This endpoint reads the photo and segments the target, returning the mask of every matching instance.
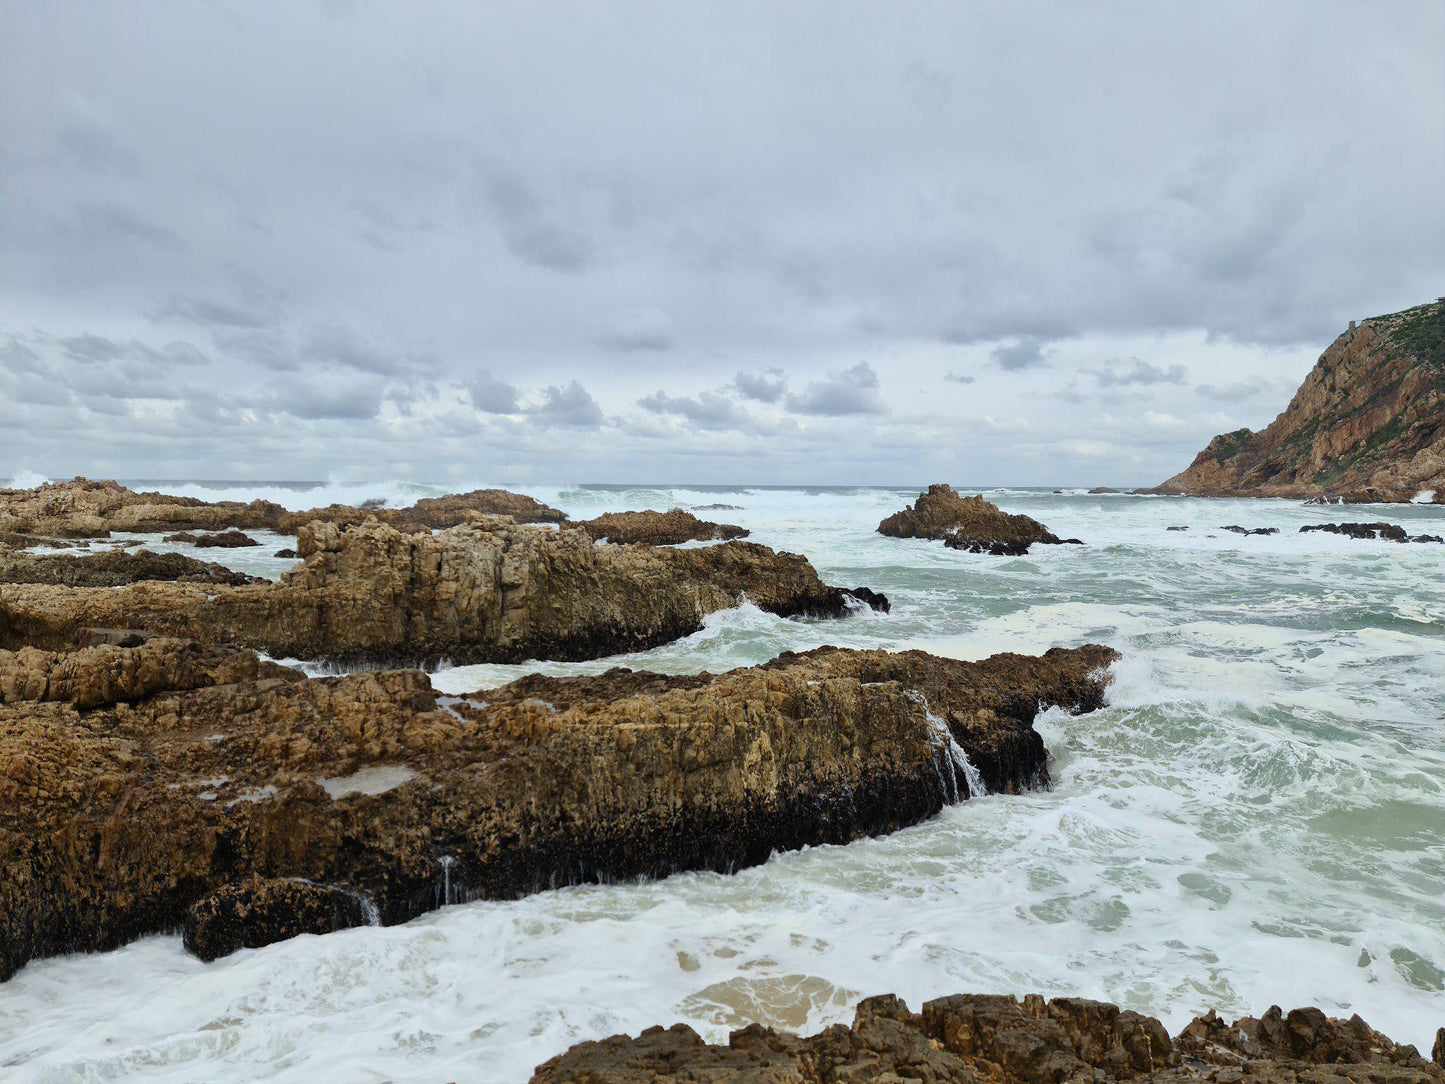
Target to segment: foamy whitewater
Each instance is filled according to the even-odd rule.
[[[1105,710],[1075,719],[1055,710],[1041,718],[1055,784],[1048,792],[967,800],[925,824],[884,838],[784,855],[733,876],[687,873],[658,882],[568,888],[513,902],[456,904],[406,925],[303,938],[204,964],[184,954],[177,936],[154,936],[112,953],[32,962],[0,989],[0,1073],[17,1080],[309,1081],[525,1081],[534,1065],[580,1040],[684,1020],[715,1041],[750,1020],[805,1030],[848,1019],[859,996],[894,991],[914,1003],[951,992],[1077,993],[1158,1015],[1173,1030],[1209,1006],[1226,1015],[1307,1004],[1362,1017],[1394,1038],[1428,1048],[1445,1008],[1445,548],[1298,534],[1300,524],[1381,519],[1445,535],[1445,508],[1427,506],[1305,508],[1286,501],[1229,501],[993,491],[989,498],[1088,545],[1038,548],[1025,559],[993,558],[873,534],[879,519],[916,497],[916,490],[519,488],[578,517],[616,509],[736,504],[700,515],[750,527],[755,541],[808,555],[830,583],[869,585],[890,595],[894,612],[816,624],[777,619],[747,605],[713,616],[697,635],[650,652],[588,663],[444,668],[432,680],[443,694],[496,685],[528,671],[589,674],[617,664],[676,672],[729,669],[820,644],[925,649],[966,659],[1098,640],[1123,652]],[[295,508],[383,496],[397,504],[445,491],[435,486],[158,486],[213,499],[266,497]],[[207,551],[206,558],[273,576],[289,565],[262,551]],[[1225,524],[1281,527],[1278,536],[1242,537],[1216,529]]]

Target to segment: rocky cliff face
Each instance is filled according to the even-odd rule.
[[[951,548],[1000,556],[1026,554],[1032,544],[1078,543],[1076,539],[1062,540],[1029,516],[1006,513],[980,496],[959,496],[948,484],[934,484],[915,501],[914,505],[885,518],[877,528],[878,533],[894,537],[938,539]]]
[[[835,1026],[806,1039],[754,1025],[732,1034],[727,1046],[708,1045],[684,1025],[580,1044],[536,1069],[532,1084],[588,1084],[768,1082],[772,1084],[841,1084],[845,1082],[914,1080],[940,1084],[1105,1084],[1116,1081],[1182,1084],[1197,1082],[1272,1084],[1440,1084],[1445,1080],[1445,1028],[1432,1064],[1411,1047],[1396,1044],[1356,1016],[1347,1021],[1328,1018],[1316,1008],[1296,1009],[1285,1015],[1275,1006],[1259,1018],[1245,1017],[1229,1027],[1211,1013],[1192,1022],[1173,1041],[1159,1020],[1105,1003],[1076,998],[957,995],[927,1002],[917,1014],[891,994],[861,1001],[851,1027]]]
[[[916,823],[978,787],[1016,791],[1048,780],[1045,750],[1032,724],[1041,704],[1088,711],[1100,704],[1112,651],[1097,646],[965,663],[924,654],[824,649],[725,674],[675,677],[618,670],[590,679],[537,677],[470,697],[438,698],[418,670],[311,679],[240,650],[204,648],[190,641],[153,640],[139,646],[0,653],[0,941],[0,978],[37,955],[113,947],[144,933],[186,926],[188,941],[205,956],[373,916],[391,924],[460,898],[513,896],[580,880],[657,876],[684,869],[727,870],[764,861],[774,850],[850,840]],[[315,893],[293,887],[297,877],[320,887]]]
[[[78,629],[89,627],[138,629],[216,644],[233,643],[285,657],[373,663],[514,662],[532,658],[585,659],[654,647],[697,631],[705,615],[750,599],[762,609],[783,616],[841,617],[856,597],[885,610],[888,600],[861,589],[853,594],[823,583],[807,559],[743,541],[696,549],[596,545],[585,531],[519,525],[504,517],[475,517],[466,524],[437,533],[409,532],[375,522],[345,530],[324,521],[301,528],[297,545],[305,563],[287,573],[279,584],[233,587],[146,582],[110,590],[0,585],[0,647],[37,646],[57,650],[74,644]]]
[[[55,538],[104,538],[111,532],[167,532],[185,530],[266,529],[292,535],[304,524],[318,520],[351,526],[373,517],[404,530],[420,531],[450,527],[464,522],[472,514],[510,515],[520,522],[561,523],[567,515],[523,495],[493,489],[420,500],[407,509],[357,508],[340,504],[296,513],[271,502],[207,502],[194,498],[149,492],[135,492],[114,482],[78,478],[25,490],[0,489],[0,532]]]
[[[1408,501],[1423,491],[1434,491],[1436,501],[1445,501],[1445,302],[1437,302],[1353,325],[1325,351],[1284,412],[1260,433],[1244,429],[1215,437],[1189,468],[1160,485],[1154,492],[1214,496],[1325,497],[1350,501]]]

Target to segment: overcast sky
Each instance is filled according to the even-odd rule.
[[[1180,470],[1215,432],[1268,422],[1346,322],[1445,295],[1445,3],[1223,3],[701,3],[37,2],[0,0],[0,479],[22,469],[58,476],[591,482],[1147,484]]]

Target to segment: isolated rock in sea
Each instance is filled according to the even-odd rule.
[[[883,595],[825,585],[806,558],[742,541],[697,548],[598,546],[585,531],[518,525],[507,518],[474,519],[434,535],[371,523],[345,530],[319,521],[301,529],[297,548],[306,562],[286,572],[276,585],[230,588],[148,583],[99,592],[24,585],[8,588],[0,599],[0,647],[39,646],[57,651],[74,643],[75,629],[87,626],[132,628],[215,643],[233,643],[283,657],[390,664],[508,662],[539,658],[578,660],[647,649],[696,632],[707,614],[750,600],[766,612],[786,617],[843,618],[862,602],[886,610]]]
[[[199,548],[241,548],[258,546],[260,542],[238,530],[228,530],[223,532],[209,533],[200,533],[182,532],[165,536],[164,541],[170,543],[181,543],[190,544]]]
[[[261,579],[177,553],[160,554],[142,550],[134,552],[115,550],[86,555],[56,554],[39,555],[0,549],[0,583],[48,584],[75,587],[113,587],[145,581],[165,581],[229,585],[234,586],[268,582]]]
[[[926,655],[827,648],[720,675],[673,676],[617,670],[593,677],[536,677],[469,697],[437,697],[419,670],[377,671],[314,680],[243,651],[154,638],[134,648],[0,652],[0,970],[1,978],[36,956],[113,947],[144,934],[185,925],[191,941],[207,954],[354,921],[332,888],[389,924],[464,898],[508,898],[561,884],[753,865],[779,850],[851,840],[917,823],[971,793],[1017,791],[1048,782],[1046,752],[1033,720],[1043,704],[1088,712],[1101,704],[1112,650],[1097,646],[963,662]],[[298,877],[320,888],[315,892],[276,885]]]
[[[197,498],[133,491],[113,481],[94,481],[78,477],[71,481],[47,483],[32,489],[0,489],[0,532],[47,538],[97,538],[118,531],[137,533],[264,529],[292,535],[303,525],[318,519],[350,526],[374,517],[403,530],[421,531],[456,526],[473,514],[509,515],[520,522],[564,522],[566,514],[526,496],[494,489],[423,499],[406,508],[357,508],[340,504],[295,513],[273,502],[207,502]]]
[[[1279,534],[1279,528],[1269,527],[1248,528],[1238,525],[1228,525],[1218,528],[1221,530],[1242,535],[1250,536],[1259,535],[1261,536]]]
[[[274,557],[281,559],[298,559],[298,554],[296,550],[289,548],[285,548],[275,552]]]
[[[735,1081],[817,1084],[870,1081],[926,1081],[935,1084],[1103,1084],[1113,1081],[1165,1084],[1200,1082],[1267,1084],[1442,1084],[1441,1066],[1425,1061],[1413,1047],[1397,1045],[1355,1017],[1348,1021],[1327,1018],[1317,1009],[1271,1010],[1258,1020],[1245,1018],[1229,1028],[1211,1014],[1190,1024],[1174,1042],[1158,1019],[1089,999],[973,995],[939,997],[915,1013],[893,994],[860,1001],[851,1027],[836,1025],[806,1038],[754,1024],[732,1034],[726,1046],[706,1044],[689,1026],[652,1027],[633,1039],[623,1035],[579,1044],[536,1068],[531,1084],[705,1084]]]
[[[893,514],[879,524],[877,531],[890,537],[940,539],[950,548],[996,555],[1023,555],[1034,544],[1080,544],[1078,539],[1060,539],[1040,523],[1028,516],[1005,513],[980,495],[960,497],[948,484],[934,484],[916,500],[913,506]]]
[[[1119,494],[1121,490],[1106,486],[1097,486],[1088,490],[1088,495],[1100,495]]]
[[[1405,529],[1398,525],[1378,521],[1371,523],[1352,522],[1348,523],[1307,525],[1299,528],[1300,532],[1324,532],[1337,534],[1359,539],[1380,539],[1397,542],[1438,543],[1445,541],[1441,536],[1423,534],[1411,537]]]
[[[1435,501],[1445,501],[1445,304],[1445,300],[1353,324],[1327,348],[1284,412],[1260,433],[1242,429],[1215,437],[1186,470],[1168,480],[1152,492],[1210,496],[1327,497],[1352,503],[1367,501],[1405,502],[1432,491]]]
[[[681,509],[675,508],[667,512],[647,511],[633,511],[606,513],[587,521],[574,523],[594,538],[620,544],[637,543],[653,545],[673,545],[691,541],[728,540],[746,537],[750,532],[742,527],[703,520]]]

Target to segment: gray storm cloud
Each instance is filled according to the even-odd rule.
[[[1268,4],[793,4],[553,6],[140,0],[128,5],[4,4],[0,21],[0,470],[150,476],[401,475],[436,480],[921,482],[936,477],[1012,483],[1152,482],[1182,467],[1211,433],[1272,418],[1322,348],[1350,321],[1445,293],[1445,7],[1428,0],[1384,6],[1300,0]]]

